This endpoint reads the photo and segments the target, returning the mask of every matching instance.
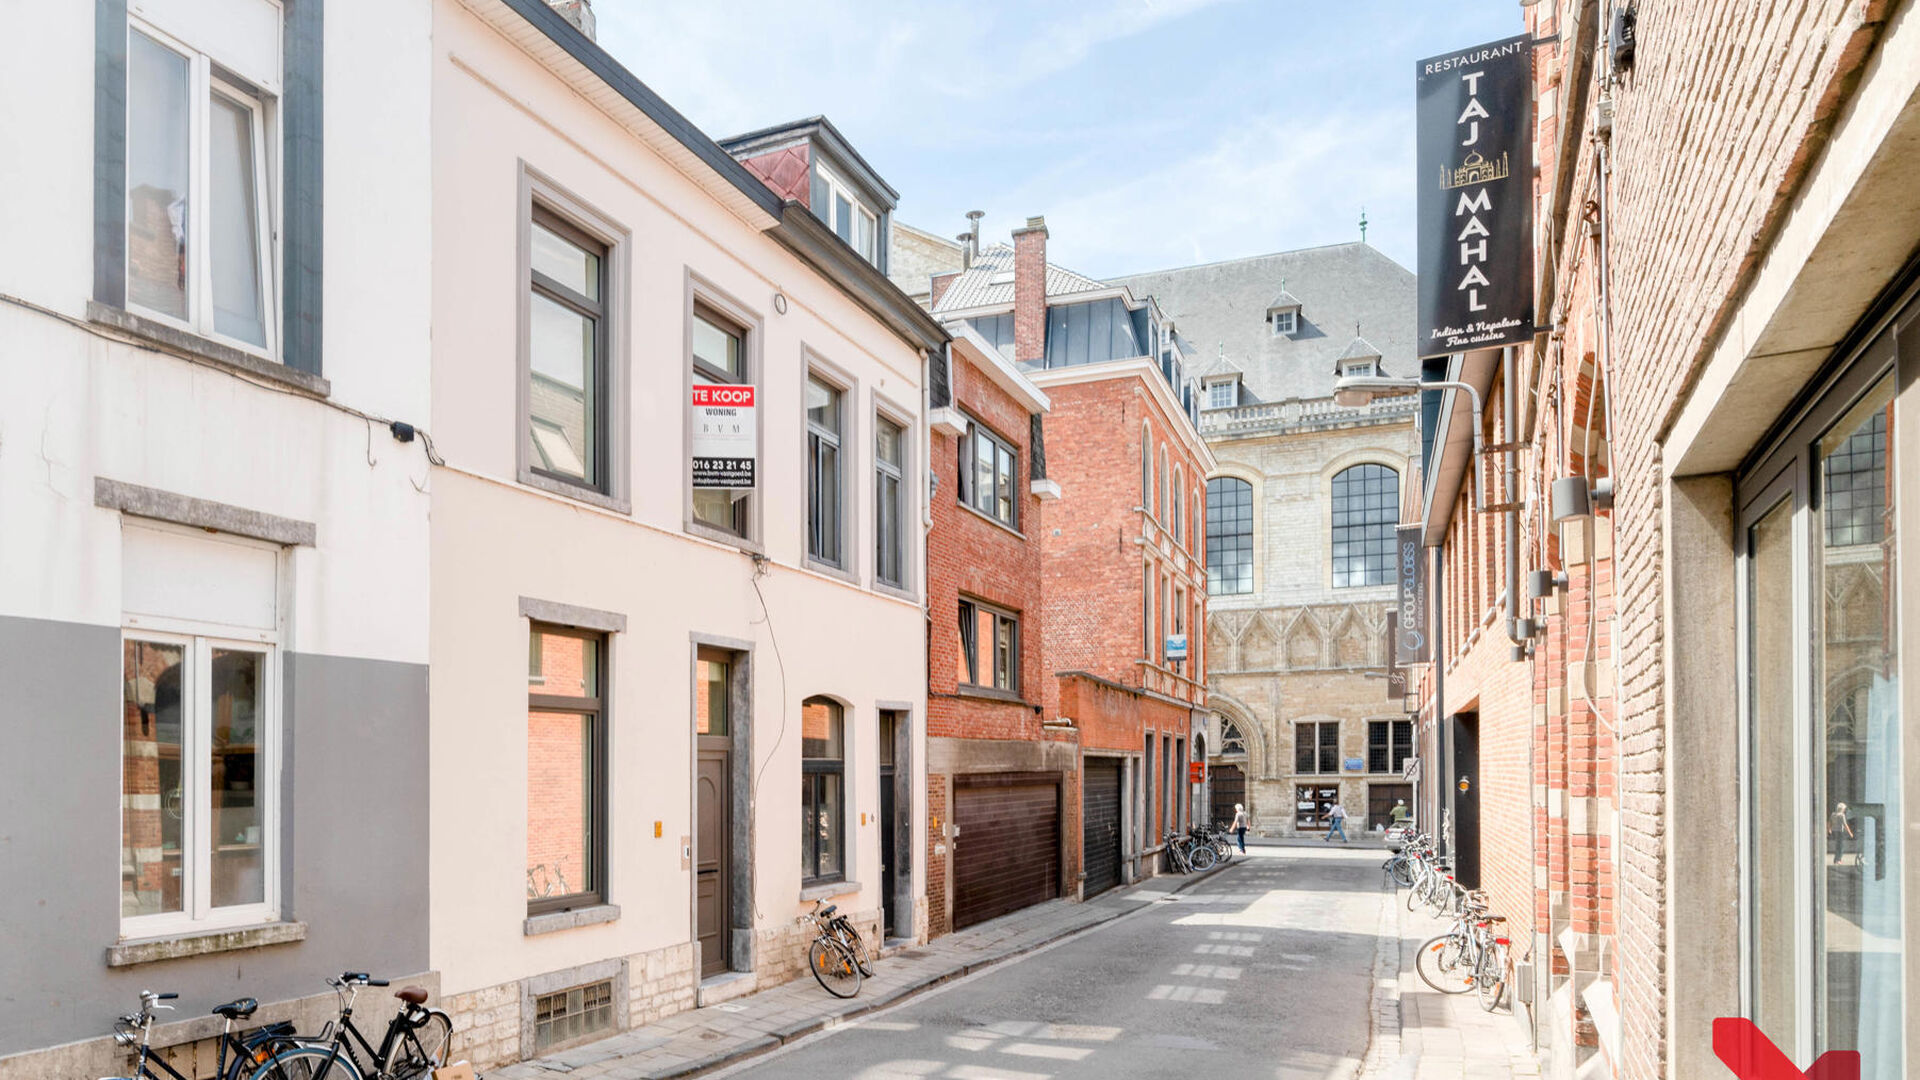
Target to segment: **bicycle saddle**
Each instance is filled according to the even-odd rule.
[[[822,917],[830,917],[837,912],[837,905],[829,905],[825,906],[818,914]]]
[[[246,997],[223,1004],[217,1006],[211,1010],[212,1014],[221,1016],[231,1020],[243,1020],[249,1018],[259,1008],[256,998]]]
[[[421,1005],[427,1000],[428,992],[423,988],[416,986],[407,986],[394,993],[395,997],[411,1005]]]

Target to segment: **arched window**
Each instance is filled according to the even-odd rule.
[[[1180,543],[1183,539],[1183,519],[1182,508],[1184,501],[1183,489],[1184,479],[1183,469],[1176,468],[1168,501],[1168,512],[1171,519],[1171,531],[1175,542]]]
[[[1232,720],[1221,715],[1221,744],[1219,755],[1225,757],[1232,756],[1245,757],[1248,753],[1245,737]]]
[[[1398,474],[1395,470],[1379,464],[1358,464],[1342,471],[1332,479],[1332,555],[1333,587],[1386,585],[1393,581],[1394,530],[1399,516]]]
[[[1151,435],[1150,429],[1143,423],[1141,446],[1142,471],[1141,476],[1141,504],[1151,513],[1152,507],[1153,470],[1152,463]]]
[[[1253,512],[1252,487],[1249,482],[1231,477],[1219,477],[1207,481],[1206,550],[1210,595],[1247,594],[1253,592]]]
[[[1164,524],[1168,520],[1169,514],[1167,504],[1167,486],[1169,475],[1169,462],[1167,450],[1163,443],[1160,450],[1159,469],[1154,507],[1156,519]]]
[[[839,880],[845,876],[844,845],[844,711],[839,703],[829,698],[815,696],[802,702],[802,841],[803,883]]]

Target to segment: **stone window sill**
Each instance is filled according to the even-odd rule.
[[[977,686],[963,683],[956,686],[955,696],[976,698],[1017,705],[1026,706],[1030,704],[1017,692],[991,687]]]
[[[799,898],[802,903],[833,898],[858,893],[862,888],[861,883],[848,881],[828,881],[805,886],[801,889]]]
[[[1023,541],[1027,540],[1025,534],[1017,528],[991,515],[981,511],[964,500],[957,500],[956,504],[969,513],[983,521]]]
[[[619,905],[601,904],[569,910],[552,912],[528,916],[523,925],[524,936],[535,936],[615,921],[622,915]]]
[[[623,515],[632,516],[631,501],[625,498],[586,486],[574,484],[538,473],[528,468],[523,467],[519,470],[518,479],[521,484],[544,492],[580,502]]]
[[[189,932],[181,934],[123,941],[107,947],[106,962],[109,967],[121,967],[303,941],[308,934],[305,922],[278,922],[247,927]]]
[[[195,360],[276,383],[321,398],[330,397],[330,382],[323,377],[256,356],[245,351],[97,301],[88,301],[87,316],[90,321],[144,340],[169,352],[186,355]]]

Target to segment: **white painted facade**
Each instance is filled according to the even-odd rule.
[[[908,478],[925,477],[921,353],[765,231],[774,221],[689,154],[670,158],[636,113],[497,2],[441,0],[434,6],[433,413],[441,467],[433,479],[431,958],[477,1065],[532,1054],[532,995],[604,978],[615,980],[617,1029],[694,1005],[699,976],[693,911],[695,635],[751,652],[751,843],[734,857],[751,863],[752,946],[741,988],[805,973],[794,948],[802,902],[800,703],[827,694],[846,707],[846,884],[815,889],[870,928],[881,910],[877,710],[908,713],[912,790],[924,791],[925,619],[920,598],[924,482],[907,483],[909,588],[887,592],[874,584],[873,432],[876,409],[908,422]],[[615,489],[604,498],[578,498],[522,483],[517,355],[523,274],[517,257],[530,184],[609,227],[613,244],[612,347],[626,378],[610,404]],[[606,899],[589,924],[538,932],[528,920],[528,662],[530,623],[523,601],[585,609],[616,629],[608,636]],[[761,399],[757,558],[747,550],[689,532],[687,436],[691,297],[697,292],[746,324]],[[851,424],[843,449],[850,563],[845,575],[808,567],[804,387],[810,363],[845,384]],[[926,847],[920,814],[915,823],[905,857]]]

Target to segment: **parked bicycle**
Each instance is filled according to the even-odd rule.
[[[850,998],[858,995],[863,979],[872,975],[871,960],[862,936],[846,917],[838,913],[837,905],[816,901],[813,911],[802,916],[802,920],[814,926],[816,935],[809,947],[808,964],[815,977],[827,991],[837,997]]]
[[[222,1016],[225,1021],[218,1043],[215,1074],[225,1080],[248,1080],[254,1073],[255,1068],[271,1058],[295,1030],[291,1023],[282,1022],[242,1034],[235,1033],[236,1022],[249,1018],[258,1006],[253,998],[244,998],[215,1007],[211,1014]],[[119,1045],[135,1048],[134,1070],[130,1077],[112,1080],[164,1080],[189,1080],[163,1059],[152,1054],[151,1035],[156,1012],[175,1008],[159,1003],[178,999],[178,993],[146,991],[140,992],[141,1010],[116,1019],[114,1038]]]
[[[317,1038],[295,1038],[285,1044],[247,1080],[425,1080],[436,1067],[448,1063],[452,1037],[452,1019],[443,1011],[426,1007],[427,991],[417,986],[404,987],[393,995],[402,1002],[377,1049],[353,1022],[355,1001],[362,987],[388,987],[387,980],[372,979],[366,972],[344,972],[340,977],[326,979],[339,1000],[339,1017],[329,1022]]]
[[[1173,867],[1183,873],[1202,872],[1213,868],[1217,861],[1217,854],[1212,844],[1194,837],[1169,832],[1164,840],[1167,856]]]
[[[1209,844],[1215,852],[1217,863],[1223,865],[1229,862],[1237,851],[1232,836],[1225,831],[1211,824],[1198,824],[1189,829],[1189,835],[1196,840]]]

